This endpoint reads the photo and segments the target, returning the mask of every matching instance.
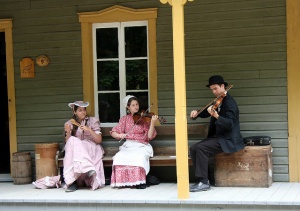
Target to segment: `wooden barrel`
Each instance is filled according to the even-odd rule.
[[[36,180],[43,178],[47,176],[51,176],[50,177],[59,175],[58,174],[58,169],[56,161],[56,155],[59,150],[59,146],[58,143],[48,143],[44,144],[35,144],[35,154],[36,174]]]
[[[12,154],[12,169],[11,174],[15,185],[16,184],[28,184],[32,182],[32,161],[31,159],[30,152],[16,152]]]

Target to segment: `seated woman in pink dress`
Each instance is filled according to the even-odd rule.
[[[75,123],[70,120],[66,122],[64,127],[65,133],[65,151],[63,175],[66,183],[66,192],[76,191],[80,187],[86,186],[91,188],[91,190],[95,190],[105,185],[104,169],[102,160],[104,152],[102,147],[100,144],[102,141],[102,137],[100,129],[100,122],[98,118],[87,116],[86,108],[89,104],[88,102],[76,101],[73,103],[68,103],[73,112],[73,118],[76,122]]]
[[[129,95],[124,98],[123,103],[127,110],[129,114],[120,118],[119,122],[110,132],[112,137],[118,140],[126,139],[122,146],[120,146],[120,150],[113,158],[113,162],[111,180],[111,187],[134,187],[138,189],[142,189],[146,188],[146,176],[150,169],[150,165],[149,158],[153,156],[153,151],[152,146],[148,143],[156,136],[155,123],[158,119],[158,115],[152,115],[150,123],[142,120],[135,124],[134,122],[133,115],[139,111],[139,103],[136,97]]]

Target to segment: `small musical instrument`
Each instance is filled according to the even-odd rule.
[[[70,120],[71,124],[75,125],[79,127],[81,126],[80,123],[79,123],[74,119],[73,118]]]

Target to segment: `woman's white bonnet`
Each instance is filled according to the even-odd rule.
[[[131,95],[127,95],[123,100],[123,104],[126,108],[128,103],[128,102],[130,98],[135,97],[136,96]]]

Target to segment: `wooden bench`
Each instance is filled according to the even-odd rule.
[[[152,145],[154,152],[154,156],[150,160],[150,166],[176,166],[176,158],[175,135],[175,125],[162,125],[156,127],[157,135],[155,139],[151,140],[150,144]],[[123,144],[123,142],[118,142],[118,140],[114,139],[110,136],[109,132],[112,128],[102,128],[103,140],[102,145],[105,151],[105,155],[103,161],[104,166],[112,166],[112,158],[119,150],[119,146]],[[208,128],[206,124],[188,124],[188,142],[189,146],[204,139],[206,136]],[[190,166],[192,163],[191,159],[189,159]]]
[[[269,187],[272,182],[272,167],[271,146],[260,147],[254,146],[246,146],[245,149],[235,153],[228,154],[222,153],[210,158],[210,168],[209,170],[210,178],[215,185],[221,187],[232,187],[236,186],[241,187]],[[150,142],[154,151],[154,157],[150,158],[150,167],[176,167],[175,128],[175,124],[166,124],[156,127],[157,137]],[[103,139],[101,144],[105,152],[103,163],[107,170],[111,167],[113,162],[112,158],[119,150],[119,148],[125,141],[119,141],[111,137],[109,132],[111,128],[101,128]],[[188,124],[188,144],[189,146],[206,138],[208,130],[208,124]],[[57,161],[62,173],[63,161],[63,157]],[[192,160],[188,157],[190,167],[192,164]],[[163,169],[159,169],[159,174],[167,168]],[[168,180],[171,177],[168,173]],[[160,175],[160,179],[164,176]],[[194,179],[192,175],[190,179]]]
[[[154,152],[154,157],[150,158],[150,166],[176,166],[176,158],[175,135],[175,124],[164,124],[166,125],[156,126],[157,135],[155,139],[151,140],[150,144],[152,145]],[[113,128],[109,127],[101,128],[103,139],[101,144],[104,149],[105,153],[103,160],[103,165],[106,167],[112,166],[113,161],[112,158],[119,150],[119,146],[120,146],[125,142],[123,141],[119,142],[119,141],[111,137],[109,131]],[[208,127],[206,124],[188,124],[188,144],[189,146],[204,139],[207,135]],[[58,167],[63,167],[63,158],[58,158]],[[189,165],[193,165],[191,160],[189,157]]]

